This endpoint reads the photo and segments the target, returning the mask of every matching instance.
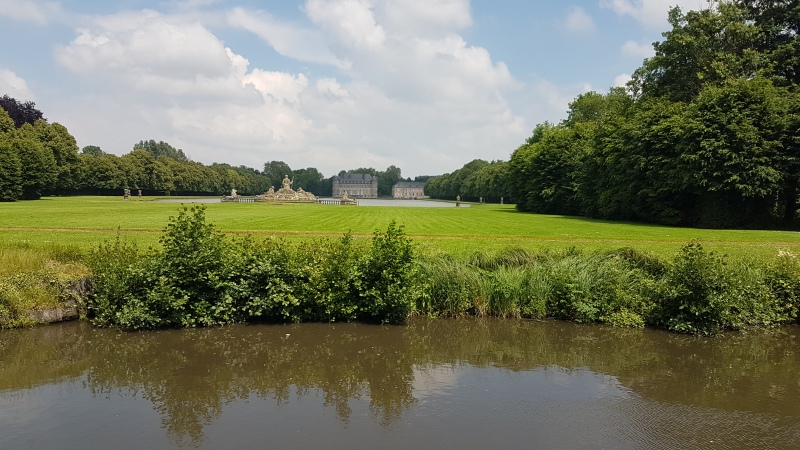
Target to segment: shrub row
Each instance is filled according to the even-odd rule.
[[[204,206],[184,207],[165,229],[159,249],[142,250],[119,239],[99,246],[89,258],[95,290],[87,302],[87,311],[94,324],[135,329],[204,326],[251,321],[354,321],[401,323],[412,314],[439,316],[490,315],[505,317],[543,318],[548,317],[584,323],[600,323],[628,327],[652,326],[685,333],[708,334],[754,326],[769,326],[797,321],[800,296],[800,264],[795,256],[784,251],[769,265],[737,261],[733,263],[693,242],[685,245],[671,261],[629,248],[606,252],[507,250],[491,254],[477,254],[466,260],[444,255],[424,258],[415,254],[412,243],[393,221],[384,232],[376,232],[370,243],[353,239],[348,233],[340,239],[297,243],[272,238],[262,242],[219,234],[205,221]]]
[[[393,221],[383,233],[376,232],[369,246],[359,244],[347,234],[338,241],[324,240],[294,245],[276,238],[259,243],[250,238],[231,238],[215,232],[213,225],[205,223],[204,206],[185,207],[170,221],[160,241],[162,248],[140,251],[135,245],[119,240],[99,246],[89,259],[96,289],[87,302],[87,313],[94,324],[135,329],[206,326],[248,321],[356,321],[400,323],[413,311],[416,281],[412,243]]]

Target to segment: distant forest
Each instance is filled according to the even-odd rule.
[[[797,228],[798,190],[800,183],[800,29],[800,2],[771,0],[711,1],[707,9],[685,13],[674,7],[668,15],[672,30],[663,33],[664,40],[654,44],[655,54],[636,70],[626,88],[613,88],[606,94],[591,92],[579,96],[570,104],[567,118],[558,124],[539,123],[525,143],[513,152],[509,162],[473,160],[461,169],[429,181],[425,192],[436,198],[475,197],[479,195],[493,199],[503,196],[515,203],[520,211],[639,221],[673,225],[732,228],[745,227]]]
[[[100,147],[89,145],[79,151],[75,139],[64,126],[57,123],[50,124],[32,102],[21,102],[5,94],[0,100],[0,201],[9,201],[37,199],[44,195],[122,195],[123,189],[140,190],[146,195],[222,195],[235,188],[242,195],[254,195],[266,192],[270,186],[280,187],[282,178],[287,175],[294,180],[294,186],[321,196],[331,195],[332,188],[331,177],[327,178],[315,168],[292,169],[283,161],[271,161],[264,164],[263,170],[220,163],[206,165],[190,160],[182,150],[162,141],[144,140],[134,144],[130,152],[122,156],[106,153]],[[378,176],[379,195],[391,195],[391,187],[399,181],[414,181],[401,178],[401,169],[391,165],[384,171],[368,168],[351,169],[340,173],[362,173]]]

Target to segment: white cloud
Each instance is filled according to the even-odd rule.
[[[243,77],[249,63],[242,57],[225,48],[221,41],[199,23],[183,21],[179,18],[161,15],[152,11],[128,12],[96,19],[94,29],[85,28],[77,29],[77,36],[70,44],[56,49],[55,58],[62,66],[75,73],[87,76],[103,78],[117,87],[133,88],[141,93],[159,96],[197,98],[202,97],[235,99],[247,93],[242,90]]]
[[[374,49],[382,45],[386,37],[383,27],[377,24],[373,12],[373,3],[367,0],[308,0],[305,5],[305,10],[309,18],[316,24],[331,32],[339,43],[349,48],[362,49]]]
[[[600,0],[601,7],[611,9],[621,16],[629,16],[646,26],[656,28],[663,29],[668,26],[667,15],[670,8],[674,6],[679,6],[684,12],[693,9],[695,10],[703,6],[706,2],[702,0]]]
[[[426,35],[449,32],[469,27],[473,23],[470,9],[469,0],[386,0],[376,4],[375,11],[378,21],[382,23],[386,29],[393,33],[402,34]]]
[[[252,84],[267,100],[272,101],[297,103],[299,94],[308,86],[308,78],[302,73],[295,76],[284,72],[266,71],[259,69],[255,69],[250,73],[243,77],[244,84]]]
[[[247,30],[255,34],[270,45],[275,51],[282,55],[299,60],[333,65],[340,68],[349,68],[349,62],[336,58],[329,49],[323,34],[317,30],[302,28],[279,22],[268,14],[246,10],[242,8],[236,8],[228,13],[228,24]]]
[[[20,101],[31,101],[35,99],[32,93],[29,89],[25,80],[18,76],[12,71],[8,69],[0,69],[0,92],[4,95],[8,95]]]
[[[616,87],[625,87],[625,86],[631,79],[631,75],[626,73],[621,73],[623,74],[620,74],[615,77],[613,86]]]
[[[494,61],[487,49],[471,45],[456,31],[472,23],[468,3],[459,0],[428,2],[405,3],[393,0],[308,0],[304,9],[312,25],[282,22],[267,14],[241,9],[226,11],[227,24],[253,32],[286,57],[325,64],[338,71],[321,76],[252,65],[246,51],[230,49],[204,24],[202,16],[173,15],[147,11],[125,12],[86,20],[71,42],[55,50],[56,60],[72,73],[96,84],[94,98],[62,104],[60,114],[77,119],[81,124],[69,127],[81,145],[93,144],[111,152],[128,152],[132,143],[144,139],[162,139],[182,149],[194,159],[207,163],[216,161],[260,167],[266,160],[284,160],[293,167],[315,166],[327,175],[358,166],[372,166],[381,169],[393,164],[403,169],[405,175],[444,173],[458,168],[471,159],[507,159],[532,128],[509,101],[527,97],[526,108],[548,103],[549,90],[528,87],[514,79],[505,63]],[[414,26],[400,26],[415,17]],[[453,13],[447,17],[438,17],[442,11]]]
[[[567,31],[574,33],[580,33],[593,32],[595,29],[595,25],[590,15],[582,8],[575,6],[571,6],[564,21],[564,26]]]
[[[652,44],[638,43],[634,41],[626,41],[621,48],[622,55],[627,57],[646,58],[652,57],[655,53]]]
[[[50,2],[38,2],[30,0],[0,0],[0,17],[6,17],[16,21],[27,22],[31,22],[40,25],[46,25],[61,14],[61,8],[59,4]]]

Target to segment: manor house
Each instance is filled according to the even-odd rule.
[[[429,198],[424,193],[425,182],[397,182],[392,189],[392,198],[408,199]]]
[[[334,176],[332,179],[332,198],[340,198],[346,191],[350,198],[378,198],[378,177],[367,174],[345,174],[340,176]]]

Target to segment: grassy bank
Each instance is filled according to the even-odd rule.
[[[215,225],[214,239],[169,238],[179,204],[100,197],[71,197],[0,205],[0,322],[5,326],[26,324],[24,311],[58,305],[64,285],[87,274],[89,265],[100,282],[102,301],[93,305],[97,323],[138,328],[205,325],[252,320],[367,320],[397,322],[409,314],[457,316],[467,314],[513,317],[550,317],[623,326],[655,326],[683,332],[715,333],[719,330],[793,322],[796,316],[800,272],[794,255],[800,254],[800,238],[793,232],[746,230],[701,230],[517,213],[510,205],[473,205],[467,208],[349,207],[319,205],[205,204],[202,221]],[[376,249],[374,231],[385,229],[387,222],[403,225],[402,240],[413,252],[413,262],[392,275],[393,251]],[[194,252],[211,258],[200,264]],[[115,322],[114,317],[126,317],[127,323]],[[217,242],[209,253],[206,242]],[[385,266],[375,272],[376,261]]]
[[[89,270],[84,261],[85,253],[80,247],[66,245],[44,244],[37,245],[19,243],[0,246],[0,328],[18,327],[33,324],[32,320],[27,313],[31,311],[55,308],[63,305],[70,286],[82,278],[89,275]]]

